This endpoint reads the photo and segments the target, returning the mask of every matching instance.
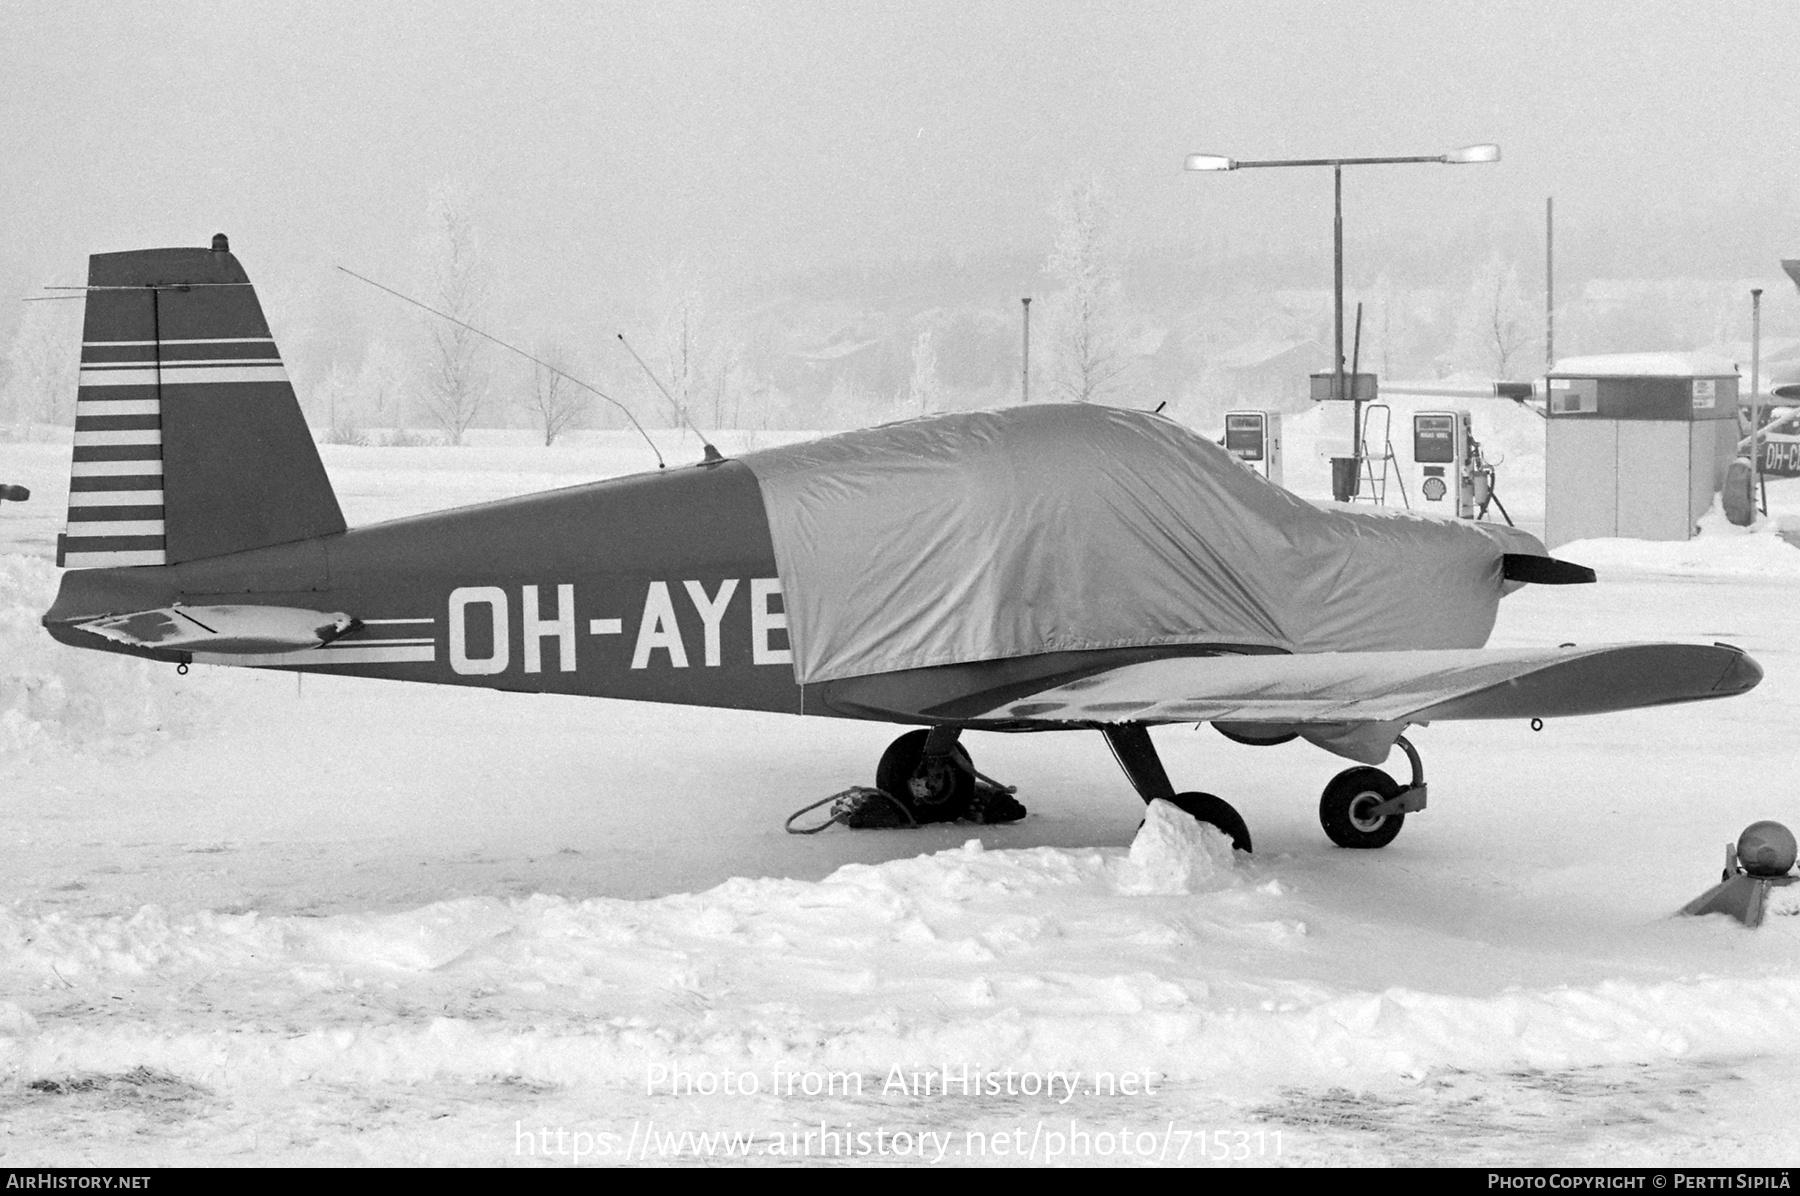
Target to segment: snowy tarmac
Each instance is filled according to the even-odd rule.
[[[1033,816],[1013,826],[785,835],[787,813],[871,775],[894,729],[878,724],[205,668],[174,669],[59,647],[36,624],[57,583],[48,548],[62,522],[66,445],[0,444],[0,480],[30,485],[32,502],[0,508],[0,1161],[9,1166],[217,1163],[578,1163],[820,1160],[903,1163],[1787,1164],[1799,1157],[1800,918],[1778,913],[1760,930],[1669,914],[1716,879],[1725,843],[1759,817],[1800,825],[1791,735],[1800,723],[1800,549],[1711,521],[1693,543],[1588,542],[1557,553],[1601,570],[1596,586],[1528,588],[1503,602],[1493,647],[1661,638],[1728,641],[1757,657],[1767,680],[1739,700],[1547,723],[1449,723],[1418,730],[1432,802],[1380,853],[1334,849],[1316,823],[1318,792],[1344,763],[1301,743],[1255,750],[1185,726],[1155,732],[1176,787],[1220,793],[1245,813],[1259,849],[1250,860],[1143,809],[1094,733],[969,737],[981,770],[1017,785]],[[352,524],[644,468],[642,446],[598,432],[548,450],[496,433],[465,449],[324,449]],[[1529,455],[1513,461],[1513,516],[1542,520]],[[1776,482],[1773,509],[1800,528],[1800,482]],[[1303,463],[1289,483],[1312,495],[1317,464]]]

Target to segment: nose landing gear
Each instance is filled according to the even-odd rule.
[[[1427,789],[1420,756],[1404,735],[1395,741],[1406,752],[1412,771],[1411,783],[1403,788],[1384,771],[1371,767],[1357,767],[1340,772],[1325,788],[1320,800],[1319,818],[1328,837],[1341,848],[1374,849],[1389,845],[1400,833],[1407,813],[1426,809]]]

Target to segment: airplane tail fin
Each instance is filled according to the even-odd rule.
[[[67,528],[58,545],[58,564],[69,569],[174,564],[342,532],[344,520],[255,294],[222,233],[206,248],[169,248],[94,255],[90,257]]]

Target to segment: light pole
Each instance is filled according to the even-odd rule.
[[[1752,299],[1752,368],[1751,389],[1752,407],[1751,462],[1752,508],[1760,506],[1766,515],[1766,491],[1762,484],[1761,467],[1763,451],[1757,440],[1761,422],[1760,373],[1760,317],[1762,288],[1752,288],[1750,292]]]
[[[1240,160],[1220,155],[1196,153],[1186,156],[1184,168],[1191,171],[1226,171],[1246,168],[1331,166],[1334,173],[1334,373],[1331,398],[1345,398],[1342,171],[1347,166],[1420,163],[1459,164],[1494,162],[1500,159],[1499,146],[1489,143],[1466,146],[1440,155],[1274,160]],[[1362,436],[1361,419],[1361,393],[1352,379],[1350,394],[1353,405],[1352,454],[1354,465],[1350,494],[1360,485]]]
[[[1029,404],[1030,329],[1029,310],[1031,297],[1023,297],[1021,301],[1023,310],[1022,384],[1022,404]]]

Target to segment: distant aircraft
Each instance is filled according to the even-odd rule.
[[[101,254],[90,258],[67,532],[59,539],[60,592],[43,625],[62,643],[156,659],[909,723],[881,758],[875,779],[913,821],[1010,820],[1025,811],[979,777],[958,737],[965,731],[1099,730],[1143,799],[1167,799],[1251,847],[1242,817],[1215,795],[1174,790],[1148,733],[1156,724],[1208,722],[1239,743],[1276,744],[1298,736],[1358,763],[1325,786],[1319,813],[1328,836],[1343,847],[1384,847],[1427,796],[1420,759],[1403,731],[1439,719],[1544,719],[1741,694],[1761,680],[1758,664],[1734,647],[1668,643],[1483,651],[1502,595],[1522,584],[1592,581],[1592,571],[1549,558],[1537,539],[1508,527],[1306,502],[1240,468],[1220,447],[1160,416],[1088,405],[1041,405],[923,418],[721,460],[348,529],[249,281],[221,235],[212,246]],[[1376,767],[1398,743],[1412,765],[1404,786]]]

